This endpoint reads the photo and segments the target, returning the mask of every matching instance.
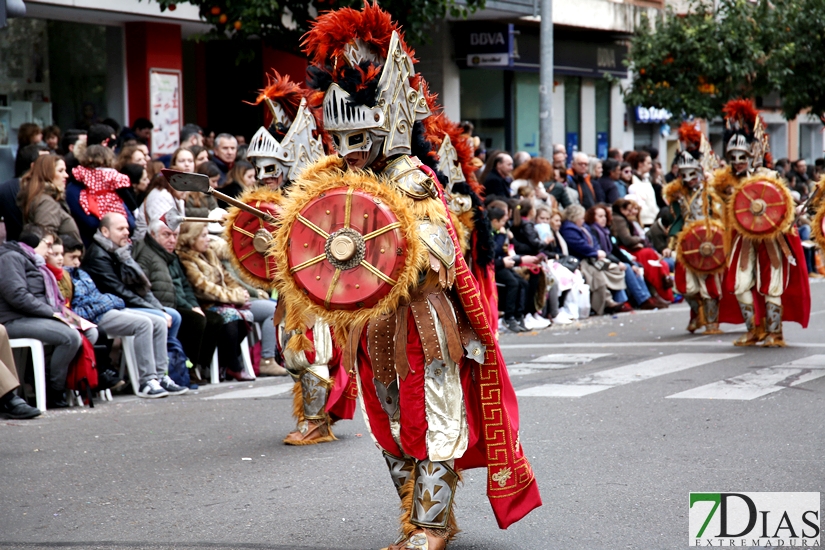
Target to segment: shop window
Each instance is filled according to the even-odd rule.
[[[580,131],[581,109],[581,78],[567,76],[564,82],[565,106],[565,143],[568,154],[568,158],[572,159],[572,154],[580,149]]]
[[[461,119],[471,121],[474,125],[475,135],[479,136],[488,150],[505,149],[505,116],[504,71],[480,69],[468,69],[460,71],[460,83]]]
[[[539,135],[540,129],[539,110],[539,73],[529,72],[516,72],[515,77],[515,133],[516,137],[514,151],[526,151],[532,155],[539,155]]]
[[[602,159],[606,158],[608,150],[610,146],[610,121],[611,111],[610,107],[611,101],[611,83],[605,79],[599,79],[595,81],[595,112],[596,134],[596,156]]]
[[[813,124],[805,123],[799,123],[799,158],[805,159],[809,166],[813,166],[815,160],[823,158],[823,128],[821,123],[818,122]]]

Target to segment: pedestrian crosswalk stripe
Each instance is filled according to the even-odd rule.
[[[269,385],[246,389],[231,391],[208,397],[201,399],[208,400],[236,399],[251,398],[259,398],[270,397],[292,391],[293,385],[292,383],[283,384]]]
[[[670,398],[698,399],[749,400],[757,398],[825,376],[825,355],[815,355],[787,363],[770,367],[761,368],[732,378],[719,381],[668,396]]]
[[[549,384],[523,389],[516,392],[517,396],[560,397],[581,397],[627,384],[673,373],[714,362],[730,359],[742,355],[737,353],[681,353],[659,357],[638,363],[597,372],[567,383],[555,384]]]
[[[542,356],[525,363],[515,363],[508,366],[508,373],[513,376],[532,374],[545,370],[551,370],[566,369],[590,362],[599,358],[611,356],[611,353],[562,353],[558,354],[551,354]]]

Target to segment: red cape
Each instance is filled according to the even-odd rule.
[[[457,254],[455,264],[456,273],[455,286],[461,303],[472,327],[485,347],[484,364],[465,359],[464,363],[471,368],[476,393],[467,397],[468,402],[475,401],[479,408],[477,418],[480,423],[481,435],[460,460],[456,460],[456,468],[461,469],[487,466],[487,495],[500,528],[505,529],[542,504],[541,498],[531,465],[526,458],[520,443],[518,405],[515,393],[500,349],[492,327],[485,312],[485,303],[477,283],[461,254]],[[447,228],[457,251],[461,250],[456,232],[448,216]],[[442,189],[434,173],[424,165],[423,170],[437,183],[440,197],[446,210],[447,206]]]
[[[800,238],[795,228],[784,235],[797,265],[792,264],[783,257],[785,272],[785,289],[781,298],[783,308],[782,313],[782,321],[798,322],[804,329],[808,326],[811,304],[810,288],[805,258]],[[724,291],[720,305],[720,322],[735,324],[745,323],[733,291],[735,287],[735,270],[738,265],[741,247],[734,248],[723,284]],[[757,243],[754,248],[763,271],[762,281],[769,281],[769,260],[765,247]],[[754,287],[752,291],[754,299],[754,313],[757,321],[765,317],[765,299]],[[733,230],[732,242],[736,242],[736,232]]]

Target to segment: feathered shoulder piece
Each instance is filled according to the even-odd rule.
[[[475,176],[475,169],[472,165],[472,160],[474,156],[474,152],[471,142],[467,137],[462,135],[463,131],[461,127],[449,119],[441,112],[424,120],[426,138],[433,146],[434,151],[440,150],[446,136],[449,137],[450,142],[456,153],[457,158],[464,180],[476,194],[482,195],[483,191]]]
[[[688,151],[698,151],[701,143],[702,135],[701,131],[697,128],[695,124],[690,122],[684,121],[678,129],[678,136],[679,140],[683,145],[684,149]]]
[[[309,58],[310,63],[322,67],[329,67],[336,81],[344,67],[355,67],[366,61],[381,64],[386,60],[393,32],[398,32],[403,49],[415,62],[413,50],[406,45],[400,28],[392,19],[390,14],[379,7],[375,1],[372,5],[366,0],[362,9],[344,8],[324,13],[316,19],[311,29],[302,38],[302,48]]]
[[[291,80],[288,74],[282,75],[273,69],[271,74],[267,74],[267,85],[259,93],[256,99],[252,104],[257,105],[264,103],[267,107],[266,126],[274,125],[276,131],[285,132],[296,118],[302,99],[307,98],[309,102],[311,92],[300,84]]]
[[[727,102],[723,108],[723,114],[726,121],[726,125],[729,129],[745,131],[748,134],[752,134],[758,115],[758,113],[752,101],[748,99],[735,99]]]
[[[677,178],[665,186],[663,190],[663,195],[668,204],[672,204],[686,194],[681,178]]]

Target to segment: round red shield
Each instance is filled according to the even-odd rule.
[[[777,187],[782,183],[775,182],[765,179],[756,179],[745,183],[733,191],[731,202],[737,229],[744,233],[759,237],[769,236],[773,233],[785,231],[788,222],[788,212],[794,205],[788,202],[787,193]]]
[[[705,274],[710,274],[718,272],[724,269],[726,262],[726,257],[724,247],[724,230],[721,224],[716,221],[697,220],[686,225],[681,232],[677,248],[678,258],[692,271]]]
[[[275,261],[267,252],[275,226],[268,220],[261,219],[250,213],[233,208],[226,226],[229,239],[231,252],[237,261],[240,268],[248,278],[264,284],[270,285],[274,278],[275,270]],[[255,192],[240,197],[242,201],[274,217],[278,217],[278,207],[274,201],[274,197],[260,198],[255,198]]]
[[[352,310],[372,307],[392,289],[405,265],[407,245],[398,219],[381,199],[363,191],[344,186],[326,191],[308,202],[290,228],[287,257],[289,270],[296,282],[312,301],[329,310]]]

